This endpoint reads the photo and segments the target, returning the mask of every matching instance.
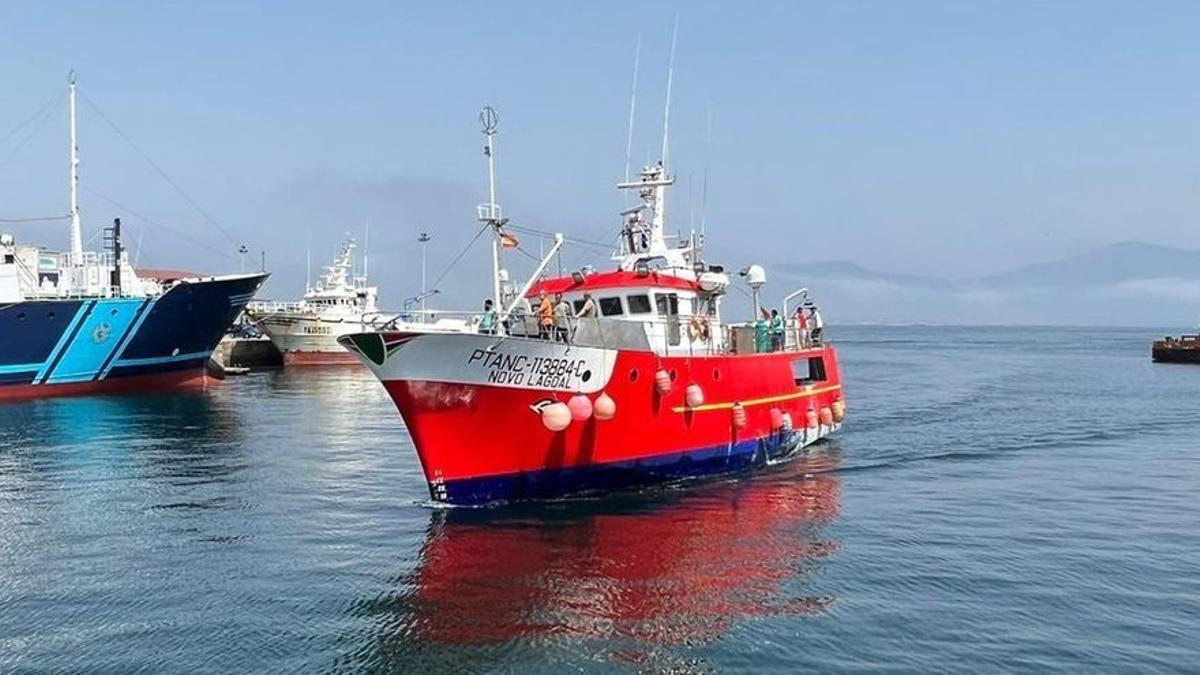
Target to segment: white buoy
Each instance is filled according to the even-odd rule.
[[[664,369],[659,369],[655,375],[655,384],[657,392],[661,395],[665,395],[671,391],[672,385],[671,379],[668,373]]]
[[[607,421],[615,418],[616,406],[615,401],[603,391],[593,404],[593,414],[596,419],[602,421]]]
[[[548,429],[554,432],[559,432],[565,429],[570,425],[572,417],[571,412],[566,404],[559,402],[555,402],[544,407],[541,414],[543,423]]]
[[[704,403],[704,395],[700,386],[695,383],[691,383],[686,387],[685,397],[686,405],[691,408],[696,408],[700,406]]]

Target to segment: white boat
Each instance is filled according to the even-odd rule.
[[[400,328],[421,332],[462,332],[474,329],[477,319],[443,318],[433,321],[430,316],[381,311],[378,306],[378,287],[369,285],[365,272],[361,276],[355,273],[355,239],[349,238],[344,241],[337,257],[315,284],[308,286],[302,300],[298,302],[254,302],[247,307],[245,316],[269,337],[283,356],[284,365],[313,365],[358,364],[360,360],[337,343],[337,337],[348,334]]]

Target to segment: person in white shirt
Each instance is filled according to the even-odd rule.
[[[815,305],[808,304],[809,313],[808,326],[811,339],[814,344],[820,344],[821,340],[821,334],[823,330],[824,324],[823,320],[819,311]]]

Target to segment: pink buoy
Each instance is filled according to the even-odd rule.
[[[661,395],[665,395],[671,391],[672,385],[671,379],[668,373],[664,369],[659,369],[655,375],[655,384],[657,392]]]
[[[607,421],[615,418],[616,405],[614,400],[606,393],[602,393],[595,401],[593,405],[593,413],[596,419],[602,421]]]
[[[687,407],[696,408],[700,406],[704,403],[704,395],[700,385],[693,383],[687,386],[685,393],[685,400]]]
[[[794,428],[793,425],[793,419],[790,413],[784,412],[782,416],[782,428],[786,431],[790,431]]]
[[[810,408],[806,413],[806,427],[815,430],[818,426],[818,415],[816,411]]]
[[[739,401],[732,406],[732,414],[734,426],[738,428],[742,428],[746,426],[747,422],[747,414],[743,405]]]
[[[571,422],[571,412],[566,404],[560,402],[556,402],[543,407],[541,415],[542,421],[546,428],[554,432],[560,432],[567,428]]]
[[[569,399],[567,406],[570,412],[571,420],[575,422],[584,422],[592,416],[593,412],[593,405],[589,398],[583,394],[576,394]]]
[[[819,412],[819,417],[820,423],[824,426],[829,426],[833,424],[833,413],[829,407],[822,407]]]
[[[770,421],[772,430],[777,430],[783,427],[783,414],[781,410],[777,408],[772,408],[770,411]]]
[[[845,414],[845,405],[844,401],[839,399],[832,404],[832,417],[835,422],[840,423],[844,420]]]

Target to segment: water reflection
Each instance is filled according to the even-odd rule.
[[[409,667],[428,658],[480,665],[496,658],[520,661],[523,644],[566,647],[567,661],[581,657],[591,640],[599,658],[643,665],[661,651],[707,644],[723,636],[737,621],[749,617],[822,613],[834,598],[813,591],[809,568],[837,551],[837,544],[821,536],[840,509],[840,480],[832,471],[839,462],[836,452],[827,448],[823,454],[801,459],[767,473],[730,482],[586,503],[568,503],[495,512],[460,510],[434,512],[415,571],[397,580],[398,590],[358,608],[371,613],[374,633],[370,649],[363,652],[369,666]]]

